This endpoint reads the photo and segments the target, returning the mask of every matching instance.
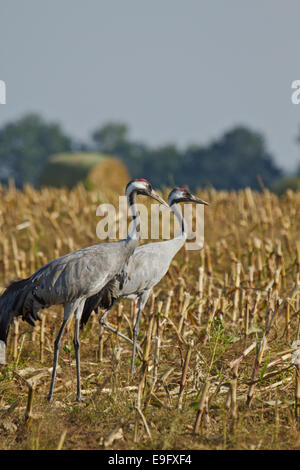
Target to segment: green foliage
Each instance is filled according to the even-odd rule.
[[[280,181],[280,182],[273,187],[274,192],[279,195],[283,195],[288,189],[290,189],[294,191],[300,191],[300,176],[292,176],[284,178]]]
[[[113,122],[109,122],[99,129],[95,131],[92,135],[94,141],[99,152],[110,153],[116,151],[122,151],[123,145],[127,144],[128,129],[127,125],[123,123]]]
[[[218,189],[238,189],[248,186],[254,189],[260,189],[258,178],[258,174],[265,186],[269,187],[277,181],[281,175],[281,171],[276,165],[267,150],[263,136],[259,133],[243,127],[237,127],[226,133],[219,139],[206,146],[193,145],[184,150],[178,149],[175,145],[171,144],[156,148],[151,148],[141,143],[130,141],[128,135],[128,129],[126,125],[110,123],[94,132],[93,137],[97,151],[112,152],[124,161],[133,177],[145,175],[157,186],[172,186],[183,182],[195,191],[197,187],[212,186]]]
[[[134,177],[139,177],[144,171],[144,164],[148,154],[148,149],[146,145],[130,141],[128,137],[129,130],[126,124],[109,122],[101,128],[94,131],[92,137],[94,144],[94,149],[98,152],[111,154],[119,157],[126,165],[130,174]]]
[[[6,124],[0,131],[0,182],[7,183],[9,179],[14,179],[16,186],[21,188],[26,183],[36,185],[41,172],[50,155],[71,149],[71,139],[63,133],[59,124],[55,123],[46,123],[41,117],[36,114],[28,114],[17,121]]]
[[[213,142],[206,147],[202,147],[195,145],[190,147],[186,150],[182,167],[180,169],[180,174],[184,181],[194,190],[198,187],[205,186],[212,186],[217,189],[240,189],[248,186],[254,189],[260,189],[258,178],[259,174],[265,186],[269,187],[280,177],[281,172],[276,166],[266,148],[262,135],[243,127],[237,127],[223,135],[220,139]]]
[[[72,352],[72,348],[70,344],[65,344],[64,348],[63,349],[66,353],[70,355]]]
[[[175,177],[180,171],[182,161],[182,157],[179,151],[175,145],[170,144],[153,150],[148,150],[145,154],[143,164],[143,174],[147,175],[151,174],[151,182],[156,186],[160,186],[164,185],[169,186],[174,186],[175,182]],[[180,178],[178,178],[178,181],[183,180]]]
[[[88,157],[75,165],[62,154],[59,158],[65,161],[51,162],[50,167],[47,164],[51,155],[74,151],[75,147],[82,151],[118,156],[126,166],[132,177],[148,177],[153,185],[161,187],[186,184],[192,191],[199,187],[213,187],[217,189],[238,189],[248,186],[254,189],[260,189],[258,174],[266,187],[273,187],[281,176],[281,171],[276,165],[267,149],[262,135],[245,127],[236,127],[206,146],[196,144],[180,150],[174,143],[153,148],[141,142],[130,139],[128,126],[121,122],[109,122],[92,133],[92,144],[85,142],[75,145],[74,141],[64,134],[58,123],[46,123],[38,114],[29,114],[15,122],[9,123],[0,130],[0,181],[6,184],[10,178],[14,179],[17,187],[22,187],[27,182],[37,187],[41,175],[41,184],[46,184],[54,179],[60,180],[58,185],[72,187],[73,181],[79,179],[86,183],[86,170],[90,163]],[[65,166],[70,163],[69,171],[60,172],[61,164]]]

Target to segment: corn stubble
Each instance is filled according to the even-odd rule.
[[[169,273],[155,289],[143,313],[138,341],[144,354],[135,360],[136,375],[130,379],[131,346],[118,337],[102,329],[94,313],[81,335],[82,377],[85,403],[75,403],[75,366],[71,326],[64,335],[53,404],[46,401],[51,374],[53,345],[61,320],[62,310],[58,305],[42,311],[41,322],[33,328],[16,318],[10,330],[7,349],[8,364],[0,366],[0,449],[148,449],[297,449],[300,445],[300,373],[298,343],[300,339],[300,193],[287,192],[281,199],[266,190],[260,194],[247,189],[239,192],[203,191],[200,196],[211,203],[205,210],[205,246],[201,252],[182,250],[172,262]],[[72,190],[46,188],[37,191],[28,186],[21,193],[11,184],[9,188],[0,188],[1,271],[0,280],[2,288],[12,280],[26,277],[50,260],[72,250],[98,242],[96,235],[96,207],[102,202],[118,203],[117,196],[110,192],[89,192],[81,185]],[[136,305],[127,299],[115,306],[110,314],[110,323],[131,337],[136,311]]]

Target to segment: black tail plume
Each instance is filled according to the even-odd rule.
[[[23,306],[28,290],[32,288],[30,278],[22,279],[22,280],[11,283],[5,290],[0,298],[0,339],[6,343],[9,329],[14,317],[22,314]]]
[[[88,321],[93,311],[95,311],[95,313],[98,313],[98,309],[99,305],[101,302],[101,291],[93,296],[89,297],[86,301],[83,310],[80,322],[80,328],[83,329],[83,328]]]
[[[92,312],[98,313],[98,308],[107,310],[111,309],[113,305],[118,297],[119,281],[117,278],[113,278],[112,280],[108,282],[102,290],[96,294],[90,297],[86,300],[81,318],[80,325],[81,330],[87,322]]]

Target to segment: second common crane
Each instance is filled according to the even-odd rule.
[[[151,184],[146,179],[139,179],[129,182],[126,188],[126,194],[132,220],[132,228],[126,239],[118,241],[101,243],[83,248],[58,258],[48,263],[26,279],[14,282],[6,288],[0,299],[0,340],[3,346],[6,342],[10,325],[15,316],[22,315],[22,319],[33,325],[35,320],[39,319],[38,313],[42,308],[60,304],[64,305],[64,314],[62,324],[54,344],[54,360],[52,376],[48,400],[52,399],[61,338],[65,328],[71,317],[75,315],[74,345],[76,362],[77,384],[77,400],[81,401],[80,370],[80,359],[79,326],[81,317],[86,299],[100,291],[123,267],[127,263],[137,246],[140,238],[140,224],[139,215],[136,208],[136,195],[143,195],[149,196],[168,206],[163,200],[152,188]]]
[[[98,308],[106,309],[100,320],[100,324],[133,344],[131,364],[131,377],[134,373],[134,364],[137,339],[141,314],[151,292],[154,286],[164,277],[168,270],[171,262],[174,257],[184,244],[187,236],[185,221],[177,205],[179,202],[190,202],[207,205],[208,203],[193,195],[188,189],[176,187],[170,193],[168,197],[168,203],[170,208],[176,217],[180,225],[180,231],[173,239],[161,242],[157,242],[143,245],[137,248],[123,271],[119,273],[100,291],[86,300],[81,319],[81,328],[88,321],[89,317],[94,310],[97,314]],[[137,299],[138,303],[138,311],[136,320],[133,331],[133,339],[131,340],[114,328],[107,324],[105,320],[114,303],[121,298]]]

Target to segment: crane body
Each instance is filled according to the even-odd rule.
[[[100,322],[104,327],[120,336],[133,344],[133,350],[131,362],[131,376],[134,372],[134,367],[135,351],[137,346],[136,342],[138,334],[141,314],[151,292],[154,286],[158,284],[162,278],[166,275],[172,260],[185,243],[187,235],[186,231],[185,222],[177,206],[178,202],[193,202],[203,204],[208,204],[191,194],[187,189],[175,187],[169,194],[168,201],[170,207],[177,219],[180,225],[180,231],[173,239],[161,242],[147,244],[137,247],[134,253],[122,271],[117,275],[100,291],[95,295],[87,299],[85,303],[81,320],[81,328],[87,322],[89,317],[93,311],[97,312],[99,307],[105,309],[104,314],[100,317]],[[132,340],[105,322],[105,320],[115,302],[123,298],[136,299],[138,302],[138,309],[136,321],[133,330],[133,338]]]
[[[140,239],[140,226],[139,217],[136,208],[136,194],[148,195],[162,203],[167,205],[153,190],[150,184],[145,180],[134,180],[127,185],[126,192],[133,222],[131,231],[125,239],[119,241],[102,243],[80,249],[60,257],[48,263],[26,279],[14,282],[6,288],[0,299],[0,340],[6,343],[10,325],[14,317],[21,315],[24,320],[33,325],[36,319],[40,319],[38,313],[41,309],[60,304],[64,305],[64,312],[63,321],[54,344],[54,360],[52,376],[48,400],[52,399],[61,338],[67,324],[73,315],[75,316],[74,344],[76,361],[77,381],[77,400],[81,401],[80,370],[80,357],[79,326],[81,317],[86,299],[103,289],[116,274],[121,271],[132,255]]]

